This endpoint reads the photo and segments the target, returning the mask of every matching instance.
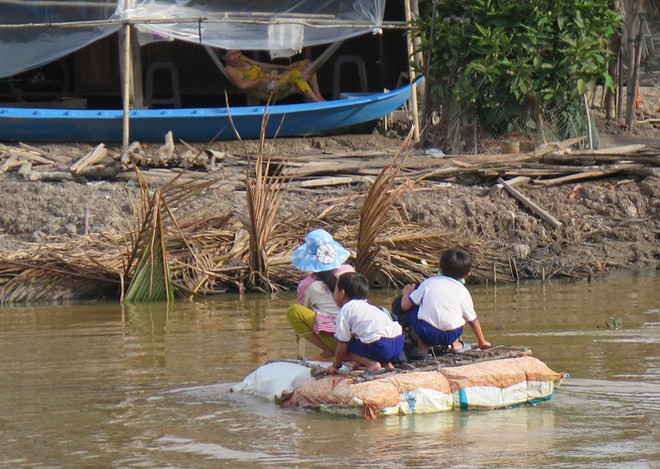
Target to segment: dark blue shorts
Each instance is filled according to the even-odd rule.
[[[442,345],[449,346],[453,344],[456,340],[460,338],[463,332],[463,327],[447,331],[440,330],[425,321],[418,318],[418,314],[419,306],[413,306],[407,313],[407,318],[413,330],[419,339],[427,345],[432,346]]]
[[[403,350],[405,336],[402,334],[394,338],[382,338],[374,342],[366,344],[355,338],[351,339],[348,346],[348,352],[379,362],[390,362],[395,360],[399,357]]]

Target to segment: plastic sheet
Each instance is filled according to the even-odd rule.
[[[382,23],[385,0],[130,0],[72,0],[36,6],[25,4],[4,5],[0,11],[0,77],[10,76],[45,64],[71,53],[118,30],[124,21],[134,22],[144,37],[153,40],[174,39],[197,43],[213,47],[249,50],[269,50],[273,56],[292,55],[304,47],[335,42],[378,30]],[[105,21],[108,23],[82,27],[79,22]],[[19,28],[7,27],[18,24],[33,24]]]
[[[118,23],[94,26],[60,27],[48,25],[55,24],[115,20],[120,19],[116,0],[95,0],[94,6],[78,1],[62,2],[55,5],[35,6],[23,4],[3,4],[0,10],[0,78],[9,76],[44,65],[69,54],[116,31],[122,26]],[[31,24],[31,26],[13,27],[3,27],[1,26]]]

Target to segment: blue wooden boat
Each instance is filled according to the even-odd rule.
[[[231,108],[156,109],[130,111],[130,140],[145,142],[162,142],[166,133],[172,130],[174,138],[189,141],[233,140],[237,138],[237,134],[244,139],[259,139],[266,114],[265,134],[267,138],[301,136],[343,128],[379,119],[402,106],[410,96],[412,84],[400,88],[386,93],[360,94],[349,98],[317,103],[285,104],[268,106],[250,106]],[[121,110],[89,110],[14,108],[2,107],[0,111],[0,141],[113,143],[122,141],[122,124],[123,114]]]

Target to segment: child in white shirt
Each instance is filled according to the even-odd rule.
[[[448,346],[456,353],[469,348],[461,339],[464,324],[468,322],[478,341],[479,348],[488,349],[491,345],[485,338],[469,292],[463,284],[471,269],[471,260],[469,254],[457,247],[444,252],[441,258],[441,274],[424,280],[416,289],[414,284],[406,285],[402,292],[401,309],[408,312],[407,318],[417,339],[417,352],[427,354],[430,347],[441,345]]]
[[[335,302],[341,308],[337,318],[335,337],[338,342],[333,363],[328,369],[328,374],[334,374],[342,364],[343,360],[348,359],[367,368],[366,372],[375,374],[394,369],[392,362],[402,353],[404,342],[404,336],[401,326],[396,322],[383,310],[367,302],[369,286],[368,280],[362,274],[349,272],[338,278],[334,293]]]

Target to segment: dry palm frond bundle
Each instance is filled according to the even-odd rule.
[[[132,216],[113,232],[95,233],[63,242],[46,244],[21,252],[6,254],[0,260],[0,302],[19,302],[65,300],[105,297],[121,298],[125,291],[127,300],[170,299],[174,296],[209,295],[245,289],[270,293],[297,285],[298,276],[292,273],[291,256],[311,228],[323,228],[332,233],[335,239],[357,255],[353,262],[359,270],[367,274],[375,286],[390,287],[418,281],[435,273],[441,253],[449,247],[460,246],[472,254],[475,278],[489,278],[496,275],[502,280],[511,279],[510,264],[494,248],[468,232],[443,232],[437,228],[411,221],[398,197],[403,190],[417,190],[412,183],[395,184],[408,149],[405,145],[388,167],[383,170],[367,193],[353,188],[343,196],[312,200],[307,208],[297,205],[294,214],[282,216],[279,211],[288,179],[282,173],[287,161],[277,164],[265,150],[263,142],[259,153],[248,165],[245,217],[236,209],[219,214],[203,195],[217,180],[193,181],[176,176],[157,190],[151,190],[139,175],[141,196]]]
[[[373,282],[380,267],[376,264],[376,257],[379,251],[379,247],[376,241],[378,234],[382,230],[384,221],[388,213],[396,201],[404,186],[400,186],[396,189],[394,188],[396,178],[400,171],[402,165],[411,150],[412,132],[410,132],[406,140],[395,157],[393,163],[384,167],[368,192],[360,216],[360,221],[357,240],[357,246],[356,269]]]
[[[13,266],[5,264],[0,269],[0,275],[4,281],[0,289],[0,298],[2,303],[50,302],[63,300],[93,298],[97,298],[103,295],[103,289],[99,287],[104,286],[106,294],[112,294],[118,290],[118,282],[112,282],[106,279],[95,276],[87,275],[81,272],[76,272],[67,264],[52,264],[35,267],[20,263]]]
[[[145,230],[141,232],[137,238],[141,253],[140,259],[133,275],[124,299],[128,302],[144,302],[173,301],[174,295],[172,288],[161,209],[163,205],[162,196],[158,190],[152,199],[153,201],[150,207],[150,224],[145,226]]]
[[[135,168],[139,177],[142,195],[134,226],[129,232],[128,258],[124,275],[133,281],[126,296],[127,301],[147,301],[172,300],[174,292],[173,287],[181,294],[189,294],[201,289],[205,291],[204,283],[212,278],[211,271],[221,265],[222,260],[216,260],[210,255],[199,255],[208,251],[211,244],[217,245],[218,239],[227,239],[235,229],[228,233],[226,228],[232,218],[231,214],[216,216],[204,209],[200,209],[194,202],[207,189],[218,181],[210,180],[194,182],[182,182],[177,176],[151,194],[145,180],[141,178],[139,169]],[[139,286],[138,293],[132,288],[135,281]]]
[[[281,289],[277,283],[271,280],[268,269],[269,265],[268,250],[270,238],[275,228],[280,205],[282,201],[285,184],[288,178],[283,175],[284,165],[271,166],[270,156],[265,159],[265,129],[267,124],[268,116],[266,111],[262,122],[260,148],[254,163],[249,165],[249,170],[246,180],[246,190],[249,219],[247,225],[250,238],[250,275],[248,281],[250,287],[269,293],[273,293]]]
[[[469,252],[473,260],[473,275],[481,276],[484,272],[480,267],[484,258],[491,249],[476,237],[458,233],[441,233],[435,230],[427,230],[413,232],[406,230],[389,237],[383,236],[380,242],[381,252],[380,273],[387,281],[387,285],[401,286],[407,283],[418,283],[423,279],[437,273],[439,260],[443,252],[449,248],[460,247]]]
[[[148,185],[142,176],[140,171],[136,166],[136,171],[140,182],[141,194],[140,207],[137,211],[136,222],[133,229],[129,231],[127,238],[129,242],[126,248],[128,254],[123,277],[131,280],[124,299],[129,302],[154,301],[172,301],[174,297],[167,247],[168,239],[175,232],[185,243],[186,238],[179,225],[179,215],[187,213],[188,200],[211,185],[215,181],[204,181],[196,183],[178,183],[178,176],[151,194]]]
[[[122,263],[118,259],[116,249],[103,240],[101,249],[91,237],[85,237],[75,243],[55,243],[45,246],[39,246],[23,251],[17,251],[0,260],[0,303],[25,302],[36,302],[96,298],[119,295],[122,271]]]

